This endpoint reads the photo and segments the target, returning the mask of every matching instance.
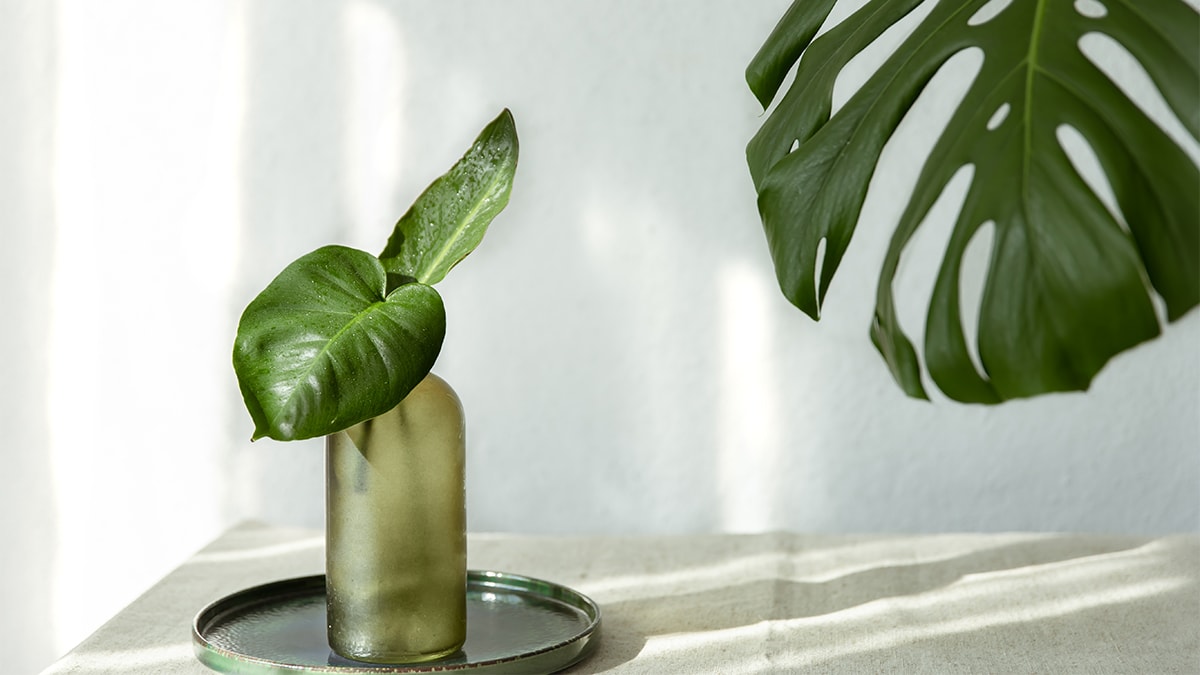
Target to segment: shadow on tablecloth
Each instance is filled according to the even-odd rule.
[[[881,554],[879,566],[846,565],[854,571],[831,574],[830,556],[854,560],[853,553],[787,546],[772,557],[758,550],[728,556],[690,569],[647,569],[642,587],[631,586],[626,575],[611,594],[618,599],[606,602],[605,578],[590,579],[603,612],[603,633],[598,653],[567,672],[590,673],[614,669],[635,672],[722,672],[732,663],[742,664],[748,672],[787,672],[795,668],[850,660],[865,668],[954,668],[953,654],[976,652],[974,657],[994,667],[1004,652],[1036,659],[1038,650],[1078,650],[1089,642],[1076,636],[1072,644],[1063,644],[1055,630],[1085,631],[1069,617],[1118,607],[1152,614],[1153,607],[1138,607],[1143,599],[1161,592],[1196,589],[1194,580],[1145,585],[1155,561],[1152,541],[1116,537],[1062,538],[1036,536],[1011,543],[972,550],[941,559],[896,563],[897,558],[918,557],[913,538],[902,539]],[[823,573],[813,574],[812,560],[821,560]],[[978,634],[985,629],[989,639],[981,641]]]

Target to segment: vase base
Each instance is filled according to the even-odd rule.
[[[329,664],[353,666],[388,665],[416,665],[453,657],[462,650],[460,645],[453,648],[427,654],[412,654],[354,655],[330,646],[331,652],[329,659]]]

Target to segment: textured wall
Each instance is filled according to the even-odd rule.
[[[471,529],[549,532],[1086,530],[1150,533],[1200,529],[1200,322],[1194,312],[1156,341],[1114,360],[1086,394],[1059,395],[992,408],[905,399],[867,339],[876,274],[889,230],[913,173],[907,161],[930,146],[932,121],[944,114],[973,66],[970,54],[955,61],[887,152],[855,242],[830,293],[823,322],[812,324],[777,293],[744,162],[744,145],[762,119],[741,72],[788,2],[727,0],[438,2],[368,0],[152,3],[24,2],[5,4],[18,26],[37,25],[46,39],[0,46],[6,115],[0,189],[14,200],[5,220],[3,305],[14,314],[2,338],[8,361],[0,410],[20,493],[5,492],[4,546],[27,552],[3,578],[5,596],[30,608],[49,605],[54,643],[29,641],[30,664],[70,645],[228,524],[247,517],[319,527],[323,519],[321,444],[249,443],[250,425],[227,359],[239,311],[287,262],[327,242],[380,250],[395,218],[503,106],[514,110],[523,151],[512,201],[479,249],[440,286],[449,312],[449,333],[437,370],[458,389],[469,415],[469,514]],[[928,289],[942,245],[936,225],[916,243],[898,284]],[[900,306],[906,327],[920,337],[922,306]]]

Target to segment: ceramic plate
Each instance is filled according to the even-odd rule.
[[[578,662],[590,654],[599,640],[600,610],[591,599],[567,587],[532,578],[500,572],[470,571],[468,575],[466,643],[458,653],[440,660],[414,664],[376,665],[343,659],[330,650],[326,634],[324,575],[286,580],[246,589],[213,603],[199,612],[193,623],[193,640],[197,658],[208,667],[222,673],[410,673],[471,671],[475,673],[552,673]]]

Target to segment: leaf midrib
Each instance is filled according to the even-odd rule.
[[[1024,129],[1021,185],[1022,211],[1028,202],[1028,193],[1032,169],[1031,165],[1033,141],[1032,137],[1033,119],[1033,94],[1034,80],[1036,73],[1040,69],[1038,63],[1038,54],[1045,8],[1045,0],[1037,0],[1037,4],[1034,10],[1034,23],[1026,59],[1027,69],[1025,81],[1024,104],[1022,112],[1022,117]]]
[[[1032,182],[1033,132],[1033,94],[1035,77],[1040,74],[1050,79],[1054,79],[1051,72],[1041,67],[1038,61],[1039,48],[1043,29],[1043,22],[1046,10],[1046,0],[1038,0],[1034,13],[1034,23],[1026,59],[1027,67],[1024,103],[1022,114],[1024,129],[1020,203],[1020,207],[1026,227],[1032,229],[1033,218],[1029,208],[1031,202]],[[1048,325],[1054,332],[1056,339],[1060,339],[1070,331],[1061,330],[1061,320],[1054,312],[1045,313]],[[1027,253],[1031,261],[1031,268],[1036,270],[1042,267],[1036,260],[1040,257],[1030,237],[1026,236],[1024,240]],[[1039,283],[1033,285],[1043,306],[1047,305]],[[1073,375],[1079,372],[1076,364],[1073,360],[1068,363]]]
[[[363,310],[355,314],[353,319],[346,324],[327,340],[320,350],[308,363],[296,381],[302,382],[308,379],[316,368],[317,364],[324,361],[331,348],[341,337],[371,314],[387,305],[387,301],[375,301]],[[300,387],[296,384],[280,407],[279,411],[290,409]]]
[[[500,171],[496,170],[483,193],[485,196],[477,201],[466,216],[460,220],[452,235],[441,248],[433,259],[426,265],[418,279],[423,283],[428,283],[432,271],[438,269],[455,243],[460,239],[463,233],[470,223],[474,221],[484,204],[488,200],[487,195],[491,194],[496,186],[500,181]]]

